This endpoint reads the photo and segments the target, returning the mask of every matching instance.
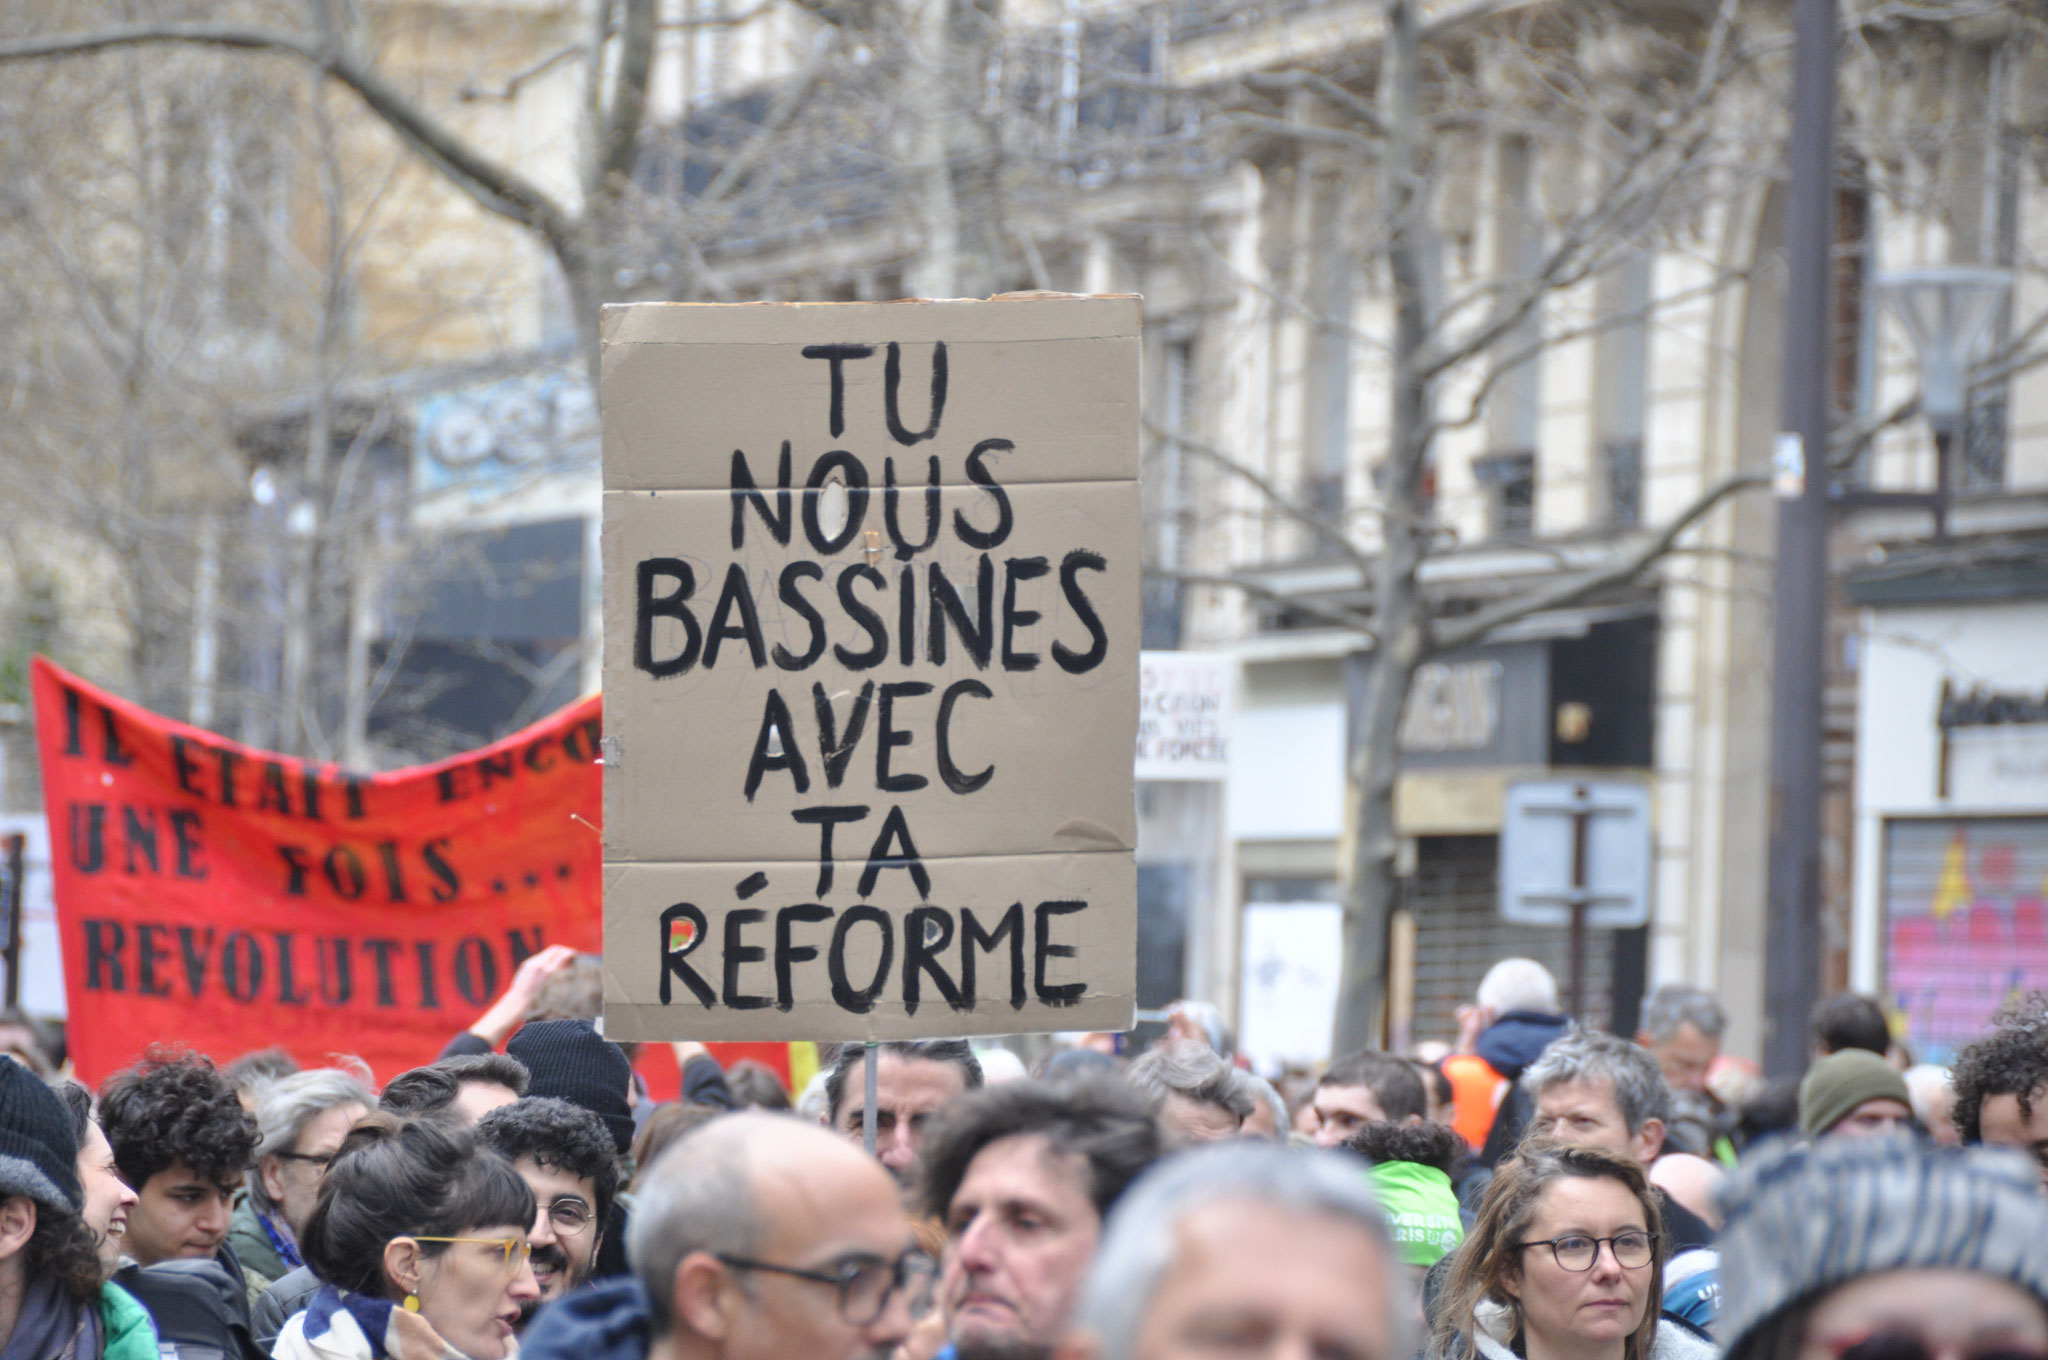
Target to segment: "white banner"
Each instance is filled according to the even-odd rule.
[[[1136,749],[1135,773],[1138,780],[1220,781],[1227,777],[1231,718],[1235,700],[1238,663],[1234,657],[1213,653],[1146,651],[1140,657],[1140,713]]]
[[[1329,1059],[1332,1021],[1338,997],[1342,942],[1342,906],[1334,902],[1307,901],[1283,903],[1250,903],[1244,909],[1241,951],[1240,1048],[1257,1069],[1268,1071],[1285,1064],[1313,1064]]]

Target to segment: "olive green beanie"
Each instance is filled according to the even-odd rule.
[[[1902,1076],[1881,1056],[1863,1049],[1845,1049],[1814,1062],[1801,1084],[1799,1107],[1802,1131],[1810,1138],[1816,1138],[1833,1128],[1865,1101],[1883,1098],[1895,1099],[1911,1109],[1911,1098]]]

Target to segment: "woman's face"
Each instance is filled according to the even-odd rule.
[[[1892,1360],[1920,1353],[1956,1360],[1993,1351],[2038,1354],[2048,1349],[2048,1313],[2029,1293],[2005,1281],[1963,1270],[1911,1269],[1864,1276],[1837,1287],[1814,1308],[1802,1339],[1801,1360]]]
[[[525,1304],[537,1299],[540,1292],[524,1250],[528,1234],[527,1225],[499,1225],[468,1230],[462,1236],[480,1239],[516,1239],[519,1244],[509,1268],[500,1242],[462,1241],[448,1243],[438,1255],[422,1259],[417,1293],[420,1311],[445,1341],[471,1360],[502,1360],[510,1351],[515,1328]]]
[[[1652,1262],[1630,1268],[1618,1264],[1611,1243],[1601,1242],[1590,1268],[1579,1272],[1563,1269],[1550,1246],[1531,1246],[1520,1250],[1521,1277],[1504,1282],[1504,1290],[1520,1299],[1530,1354],[1583,1348],[1589,1343],[1624,1342],[1643,1322],[1653,1271]],[[1568,1177],[1556,1181],[1543,1191],[1522,1241],[1531,1242],[1573,1236],[1607,1239],[1619,1234],[1647,1231],[1643,1207],[1625,1184],[1608,1178]]]
[[[85,1141],[78,1154],[77,1169],[83,1191],[83,1218],[97,1239],[102,1272],[110,1275],[117,1266],[124,1239],[129,1208],[137,1203],[138,1196],[120,1177],[115,1168],[111,1146],[96,1121],[88,1121]]]

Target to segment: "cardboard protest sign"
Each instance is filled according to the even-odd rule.
[[[223,1062],[249,1050],[280,1044],[311,1065],[340,1050],[363,1056],[379,1079],[430,1060],[498,996],[521,961],[551,943],[592,951],[599,946],[599,701],[593,696],[489,747],[432,765],[371,776],[245,747],[130,704],[37,658],[32,681],[65,979],[70,1050],[81,1078],[94,1085],[159,1039],[186,1044]]]
[[[1140,308],[1137,298],[1034,297],[973,302],[621,306],[604,313],[605,750],[606,1030],[617,1039],[886,1038],[1129,1026],[1134,998],[1135,894],[1133,779],[1139,625],[1138,377]]]

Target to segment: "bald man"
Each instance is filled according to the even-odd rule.
[[[539,1316],[522,1343],[524,1360],[886,1360],[909,1333],[911,1316],[929,1298],[935,1263],[915,1249],[896,1185],[880,1164],[828,1131],[777,1115],[744,1113],[711,1120],[663,1152],[637,1188],[627,1249],[635,1275],[571,1294]]]

